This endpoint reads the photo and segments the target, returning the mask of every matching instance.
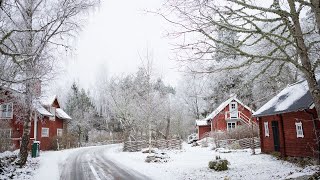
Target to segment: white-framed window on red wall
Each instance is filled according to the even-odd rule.
[[[49,137],[49,128],[42,128],[41,133],[41,137]]]
[[[264,122],[264,128],[265,132],[264,130],[265,134],[265,137],[269,137],[269,129],[268,122]]]
[[[13,117],[13,103],[6,103],[4,104],[0,104],[0,119],[12,119]]]
[[[63,130],[59,128],[57,130],[57,136],[61,137],[63,133]]]
[[[303,138],[304,137],[303,130],[302,122],[296,122],[295,124],[296,128],[297,138],[300,138],[298,137]]]
[[[236,122],[228,122],[227,125],[227,130],[231,130],[236,128]]]

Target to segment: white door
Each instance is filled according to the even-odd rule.
[[[230,112],[230,118],[233,119],[237,119],[238,117],[238,111],[237,102],[231,102],[229,106]]]

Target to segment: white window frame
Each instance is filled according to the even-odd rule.
[[[43,127],[41,131],[41,137],[49,137],[49,128],[45,128]],[[48,133],[44,134],[44,130],[48,131],[46,132]]]
[[[56,108],[54,107],[50,107],[50,113],[54,116],[51,116],[50,115],[49,120],[53,120],[54,121],[55,120]]]
[[[295,124],[296,128],[297,138],[304,138],[304,136],[302,122],[296,122]]]
[[[265,137],[269,137],[270,136],[269,131],[269,124],[268,126],[269,123],[268,122],[264,122],[264,127]]]
[[[229,105],[230,120],[231,119],[238,119],[239,118],[238,111],[238,103],[234,101],[232,101]],[[234,117],[231,115],[236,115]],[[234,106],[234,109],[231,107]]]
[[[13,117],[13,103],[3,103],[5,104],[0,104],[0,119],[12,119]],[[11,106],[11,111],[9,111],[9,106]],[[3,111],[4,110],[6,111]]]
[[[57,136],[60,137],[63,135],[63,129],[59,128],[57,128]]]
[[[230,130],[238,128],[237,127],[237,122],[227,122],[227,130]],[[231,128],[229,128],[229,124],[231,124]],[[234,124],[234,128],[232,128],[232,124]]]

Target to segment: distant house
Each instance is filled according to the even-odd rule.
[[[314,107],[313,101],[306,81],[301,81],[287,87],[265,104],[258,111],[254,113],[254,117],[258,117],[262,152],[268,153],[275,152],[280,152],[282,156],[309,157],[317,157],[316,153],[319,149],[316,138],[315,133],[319,131],[319,121],[317,120],[318,116]]]
[[[33,100],[33,107],[30,137],[31,143],[34,141],[40,141],[40,146],[41,150],[48,150],[52,148],[57,136],[61,136],[66,128],[66,120],[70,120],[72,118],[64,112],[60,107],[60,105],[56,96],[53,96],[49,98],[38,98]],[[0,120],[2,120],[0,130],[0,134],[3,136],[11,139],[13,144],[16,149],[20,148],[21,139],[23,132],[23,122],[18,120],[21,115],[19,113],[21,106],[14,100],[15,96],[12,94],[10,98],[6,98],[0,96]],[[9,93],[5,91],[6,94],[15,93],[20,93],[13,91]]]
[[[227,100],[222,103],[210,114],[204,119],[200,120],[196,120],[196,124],[198,131],[198,138],[200,139],[204,137],[206,133],[216,131],[226,131],[234,129],[243,125],[251,125],[251,115],[253,111],[247,106],[234,96],[232,96]],[[254,125],[258,125],[255,119],[253,119],[252,122]]]

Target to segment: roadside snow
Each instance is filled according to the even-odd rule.
[[[214,151],[209,148],[193,147],[184,143],[183,150],[165,151],[169,156],[170,158],[169,162],[165,163],[145,163],[144,160],[148,154],[146,154],[139,152],[122,152],[122,146],[115,146],[109,149],[105,152],[105,156],[127,167],[140,172],[156,180],[175,179],[223,179],[227,178],[232,179],[257,179],[261,180],[266,179],[284,179],[288,176],[295,176],[308,175],[316,172],[315,168],[303,169],[284,161],[277,160],[272,156],[263,154],[251,155],[250,150],[224,151]],[[216,172],[208,168],[208,162],[214,159],[217,154],[223,159],[227,159],[230,163],[228,171]]]
[[[63,167],[61,166],[65,163],[67,163],[66,160],[69,156],[72,153],[81,149],[82,148],[79,148],[75,149],[70,149],[58,151],[49,151],[41,152],[39,157],[38,158],[40,161],[40,167],[36,170],[34,178],[34,180],[56,180],[60,179],[60,172],[59,167]]]

